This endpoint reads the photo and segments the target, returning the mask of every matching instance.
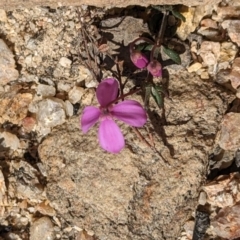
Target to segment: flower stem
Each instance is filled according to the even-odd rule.
[[[138,92],[142,90],[141,88],[137,88],[139,89],[134,89],[129,91],[129,92],[125,94],[121,94],[118,98],[109,103],[108,106],[112,105],[113,104],[119,100],[121,100],[128,96]]]
[[[167,11],[165,12],[163,12],[163,17],[160,30],[159,29],[158,35],[156,41],[157,46],[159,46],[160,47],[163,42],[163,39],[166,28],[167,22],[167,18],[169,14],[169,12]]]

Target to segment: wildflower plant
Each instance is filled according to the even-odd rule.
[[[125,142],[124,137],[116,121],[117,120],[121,121],[133,127],[143,127],[147,120],[147,115],[145,110],[140,103],[134,100],[126,100],[125,97],[139,91],[143,91],[145,97],[144,104],[147,109],[147,103],[151,95],[154,98],[159,107],[163,107],[162,97],[161,93],[165,93],[160,81],[156,83],[152,81],[147,77],[141,87],[123,95],[123,85],[121,79],[120,65],[117,63],[118,78],[111,77],[104,79],[100,82],[96,90],[96,95],[99,105],[100,106],[88,106],[84,108],[80,121],[81,128],[84,133],[88,132],[90,128],[99,122],[98,135],[99,145],[105,150],[111,153],[119,153],[124,148]],[[163,51],[173,60],[177,63],[181,64],[181,59],[177,53],[163,45],[163,36],[166,26],[166,20],[170,10],[174,16],[175,16],[184,21],[180,13],[176,12],[173,7],[163,9],[159,6],[157,10],[164,12],[161,27],[155,41],[149,38],[144,37],[140,37],[132,42],[130,45],[130,59],[137,68],[141,69],[145,69],[148,71],[148,75],[161,80],[162,76],[162,65],[158,58],[160,47],[163,47]],[[147,46],[149,52],[148,54],[136,44],[140,41],[145,43],[144,48]],[[138,131],[137,135],[141,135]]]
[[[151,7],[163,13],[163,17],[161,27],[156,37],[155,41],[149,38],[144,37],[140,37],[134,40],[130,45],[130,58],[133,63],[137,68],[142,69],[146,68],[149,75],[160,80],[156,83],[148,78],[147,78],[142,86],[143,92],[145,92],[145,108],[151,95],[154,98],[159,107],[163,107],[163,103],[162,99],[165,92],[161,84],[162,72],[163,71],[161,62],[159,61],[160,49],[162,48],[163,52],[167,55],[177,64],[181,64],[181,59],[177,52],[176,52],[164,43],[163,37],[166,28],[167,18],[170,12],[177,18],[182,21],[186,21],[185,20],[184,16],[179,13],[173,6],[153,6]],[[142,42],[139,45],[138,42]],[[148,54],[145,53],[148,52]]]

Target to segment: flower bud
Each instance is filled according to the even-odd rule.
[[[130,55],[130,57],[135,66],[141,69],[141,68],[145,68],[147,66],[148,62],[149,62],[147,58],[144,54],[139,51],[133,51]]]
[[[147,69],[154,77],[158,77],[162,76],[162,65],[156,60],[151,61],[148,65],[147,68]]]

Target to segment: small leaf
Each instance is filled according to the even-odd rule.
[[[165,88],[161,87],[163,86],[156,85],[155,88],[158,92],[161,92],[164,96],[165,97],[169,98],[169,95]]]
[[[149,98],[150,98],[152,85],[148,84],[150,85],[146,85],[145,88],[145,93],[144,104],[145,108],[148,108]]]
[[[173,9],[171,10],[173,15],[177,18],[183,21],[184,22],[186,22],[186,18],[179,12]]]
[[[158,92],[158,89],[157,91],[156,86],[152,86],[151,91],[151,93],[155,101],[160,108],[164,107],[163,106],[163,101],[162,94]]]
[[[151,44],[143,43],[141,43],[137,45],[135,49],[138,51],[148,51],[152,50],[153,45]]]
[[[178,53],[173,50],[170,49],[163,46],[162,45],[164,53],[168,55],[170,58],[171,59],[178,64],[181,64],[181,59]]]

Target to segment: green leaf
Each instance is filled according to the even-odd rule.
[[[178,11],[174,8],[174,6],[169,5],[161,6],[157,6],[151,5],[151,7],[161,12],[166,11],[171,11],[174,16],[179,19],[183,21],[184,23],[186,20],[186,18]]]
[[[148,85],[146,85],[145,88],[145,93],[144,104],[145,108],[148,108],[149,98],[150,98],[152,85],[150,84]]]
[[[139,51],[151,51],[153,47],[153,46],[154,45],[145,43],[141,43],[137,45],[135,49]]]
[[[160,108],[164,107],[163,106],[163,98],[161,93],[159,92],[158,91],[156,86],[152,86],[151,89],[151,93],[155,101]]]
[[[178,64],[181,64],[181,59],[178,53],[173,50],[170,49],[163,46],[162,45],[164,53],[168,55],[170,58],[171,59]]]
[[[186,18],[179,12],[173,9],[171,10],[173,15],[177,18],[183,21],[184,22],[186,22]]]

